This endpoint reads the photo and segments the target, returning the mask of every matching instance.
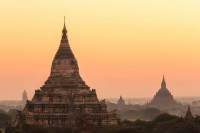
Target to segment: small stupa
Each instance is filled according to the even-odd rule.
[[[188,110],[187,110],[185,118],[191,119],[192,118],[192,114],[190,109],[190,105],[188,105]]]
[[[118,107],[119,110],[124,109],[125,103],[125,102],[122,98],[122,96],[120,96],[120,98],[117,103]]]

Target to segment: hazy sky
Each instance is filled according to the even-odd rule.
[[[36,89],[40,88],[49,76],[52,61],[60,43],[63,25],[63,16],[66,15],[66,24],[68,32],[68,37],[71,48],[78,62],[81,76],[89,87],[96,89],[99,98],[118,97],[121,95],[124,97],[153,97],[160,87],[163,75],[164,73],[168,90],[175,96],[200,96],[200,0],[100,0],[41,0],[6,0],[0,0],[0,100],[21,99],[23,90],[27,91],[29,99],[31,99]]]

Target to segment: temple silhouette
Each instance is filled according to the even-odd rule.
[[[191,119],[193,117],[190,109],[190,105],[188,105],[188,109],[186,113],[185,118]]]
[[[174,100],[173,96],[166,87],[166,84],[165,79],[163,74],[163,81],[162,79],[161,87],[154,97],[149,103],[147,102],[146,106],[149,107],[164,108],[177,106],[181,106],[181,103]]]
[[[117,106],[119,110],[126,108],[125,107],[125,102],[122,98],[122,96],[120,96],[120,98],[117,102]]]
[[[107,106],[105,100],[99,101],[95,89],[90,90],[90,88],[82,79],[79,74],[79,69],[77,61],[70,47],[68,40],[66,27],[64,21],[64,26],[62,32],[62,37],[61,42],[59,48],[56,53],[52,63],[51,71],[50,75],[44,84],[40,89],[36,90],[32,100],[31,101],[27,100],[26,106],[22,111],[18,111],[15,122],[12,126],[15,126],[21,123],[25,122],[29,124],[33,124],[42,126],[47,127],[70,127],[68,128],[77,127],[82,127],[80,126],[89,127],[112,126],[118,126],[117,121],[116,110],[107,113]]]

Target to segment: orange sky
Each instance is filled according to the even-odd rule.
[[[63,27],[63,17],[65,14],[69,41],[72,50],[78,62],[81,77],[91,88],[95,88],[99,98],[118,97],[121,95],[124,97],[153,97],[160,87],[163,73],[166,79],[167,87],[174,96],[200,96],[200,41],[199,37],[200,33],[200,0],[162,0],[103,0],[99,1],[89,0],[56,0],[43,0],[42,2],[39,0],[30,1],[24,0],[1,0],[0,5],[0,100],[21,99],[23,90],[28,91],[28,98],[31,99],[36,89],[40,88],[49,76],[52,61],[60,43],[62,27]]]

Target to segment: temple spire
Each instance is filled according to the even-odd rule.
[[[62,37],[60,47],[69,47],[69,45],[67,35],[67,31],[65,23],[65,15],[64,18],[64,24],[62,32]]]
[[[63,35],[66,35],[67,31],[65,24],[65,15],[64,17],[64,26],[62,31]]]
[[[165,82],[164,75],[163,76],[163,81],[161,82]]]
[[[164,75],[163,76],[163,80],[161,84],[161,88],[166,88],[166,85]]]

